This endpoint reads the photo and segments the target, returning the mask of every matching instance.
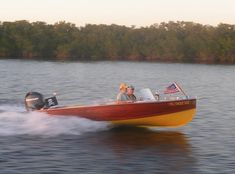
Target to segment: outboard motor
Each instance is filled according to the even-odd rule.
[[[45,103],[43,95],[37,92],[30,92],[26,94],[25,99],[25,106],[28,112],[29,111],[38,110],[42,109],[45,105]]]

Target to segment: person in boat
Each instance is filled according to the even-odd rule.
[[[125,83],[121,83],[123,84],[120,84],[119,89],[120,91],[117,96],[117,100],[118,102],[123,101],[130,101],[130,99],[127,94],[127,85]]]
[[[131,85],[127,87],[127,94],[129,98],[132,102],[135,102],[136,100],[136,96],[134,94],[134,86]]]

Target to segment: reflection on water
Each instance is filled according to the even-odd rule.
[[[188,141],[184,134],[180,132],[157,131],[152,131],[146,128],[128,127],[116,127],[109,130],[110,131],[100,133],[100,138],[102,135],[102,143],[106,144],[108,146],[118,153],[119,152],[124,152],[128,149],[131,151],[139,150],[149,148],[154,148],[160,152],[162,153],[171,154],[177,153],[179,152],[185,154],[190,152],[190,148],[191,146]]]
[[[180,132],[158,131],[153,131],[146,128],[122,127],[118,127],[110,130],[97,133],[91,135],[93,136],[85,135],[88,137],[87,141],[95,145],[96,150],[104,152],[104,154],[112,152],[115,158],[112,158],[113,162],[117,163],[123,166],[129,167],[129,171],[132,172],[136,171],[143,172],[147,172],[152,173],[159,172],[176,171],[173,173],[182,173],[188,171],[192,172],[195,170],[192,166],[196,165],[196,161],[193,156],[192,148],[189,140],[184,134]],[[123,173],[125,171],[123,168]],[[122,170],[118,171],[122,172]]]

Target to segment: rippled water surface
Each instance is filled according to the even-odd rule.
[[[222,173],[235,173],[235,89],[235,66],[149,63],[137,62],[52,62],[8,60],[0,60],[0,173],[110,173]],[[175,81],[179,82],[188,95],[197,96],[197,113],[193,121],[184,127],[172,129],[120,128],[114,128],[107,124],[74,117],[69,118],[61,117],[50,117],[45,114],[25,112],[23,100],[25,95],[28,91],[38,91],[49,96],[56,91],[60,105],[73,104],[81,104],[105,102],[114,99],[118,91],[118,86],[121,81],[135,86],[136,90],[147,87],[162,92],[167,85]]]

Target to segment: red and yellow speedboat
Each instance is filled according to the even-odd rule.
[[[157,126],[161,127],[172,126],[181,126],[191,121],[196,111],[196,99],[186,99],[188,100],[165,101],[159,102],[155,101],[147,102],[123,103],[120,104],[114,103],[104,105],[84,106],[75,106],[63,107],[44,109],[39,111],[45,112],[51,115],[59,115],[72,116],[70,115],[77,116],[98,121],[106,121],[110,122],[114,124],[122,125],[145,126]]]
[[[183,99],[160,101],[146,101],[130,102],[116,103],[116,102],[97,105],[76,105],[72,106],[50,107],[45,107],[45,102],[41,103],[36,100],[42,100],[44,96],[35,95],[35,92],[27,93],[25,102],[27,110],[37,110],[40,112],[45,112],[50,115],[76,116],[92,120],[99,121],[103,121],[118,125],[139,126],[143,126],[150,127],[154,126],[161,127],[176,127],[181,126],[186,124],[192,120],[196,112],[196,99]]]

